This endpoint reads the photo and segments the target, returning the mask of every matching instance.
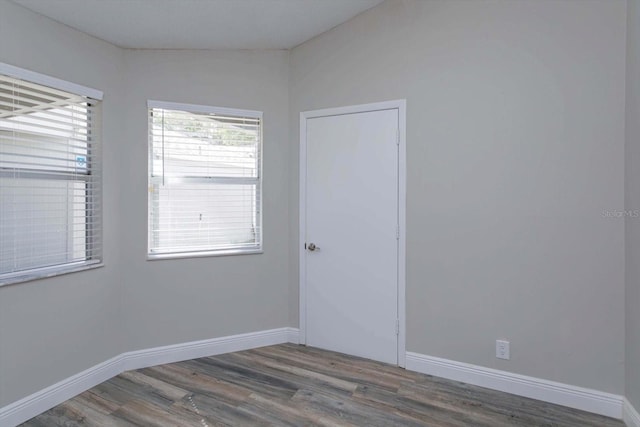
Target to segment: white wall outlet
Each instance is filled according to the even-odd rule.
[[[510,342],[505,340],[496,340],[496,356],[497,358],[509,360],[510,358]]]

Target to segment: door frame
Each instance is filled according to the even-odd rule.
[[[306,344],[306,262],[305,254],[306,212],[307,139],[307,120],[313,118],[397,109],[399,133],[398,138],[399,151],[398,162],[398,220],[399,224],[398,255],[398,305],[397,309],[398,317],[398,327],[397,354],[398,366],[406,367],[406,99],[381,102],[300,112],[300,119],[299,195],[299,340],[300,344]]]

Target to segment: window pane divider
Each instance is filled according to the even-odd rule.
[[[27,169],[8,169],[0,168],[0,177],[6,178],[45,179],[57,180],[74,181],[90,181],[94,176],[87,172],[82,173],[66,172],[47,172],[40,169],[29,170]]]
[[[255,185],[259,183],[259,178],[231,177],[175,177],[164,175],[166,176],[153,176],[152,179],[154,183],[160,183],[164,180],[164,185],[167,186],[173,184],[187,184],[191,183],[196,184],[227,184],[250,185]]]

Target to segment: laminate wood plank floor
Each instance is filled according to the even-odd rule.
[[[203,427],[226,426],[377,426],[483,427],[538,426],[625,427],[621,421],[534,400],[408,371],[381,363],[328,351],[290,344],[269,347],[164,365],[123,373],[24,423],[23,427],[84,426],[192,426]]]

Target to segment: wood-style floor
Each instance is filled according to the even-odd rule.
[[[22,424],[27,427],[78,426],[193,426],[202,427],[225,426],[417,426],[447,427],[462,426],[545,426],[624,427],[621,421],[465,384],[423,375],[380,363],[327,351],[289,344],[275,346],[153,367],[124,373]]]

